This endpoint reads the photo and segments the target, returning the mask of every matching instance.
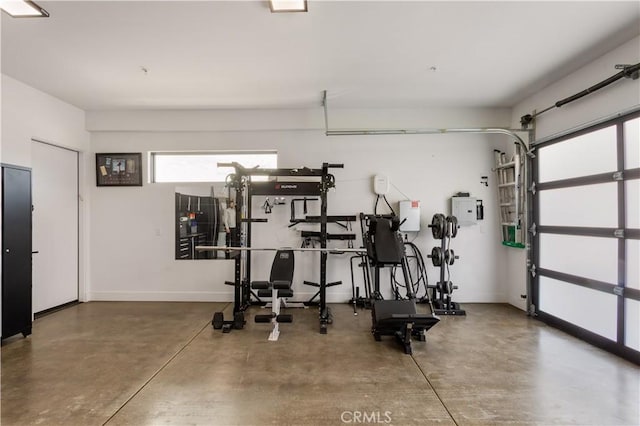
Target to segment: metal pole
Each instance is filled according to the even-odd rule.
[[[427,134],[464,133],[504,134],[513,137],[516,141],[529,154],[528,147],[522,139],[511,129],[499,128],[436,128],[414,129],[355,129],[329,130],[328,115],[328,111],[327,90],[323,91],[323,104],[325,123],[325,136],[342,136],[365,135],[404,135]],[[528,132],[528,130],[518,130],[515,131],[521,131]]]

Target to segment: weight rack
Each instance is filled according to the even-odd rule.
[[[452,301],[451,296],[453,292],[458,286],[453,285],[448,272],[449,266],[453,265],[455,260],[459,258],[450,247],[450,241],[457,236],[457,231],[459,227],[456,216],[448,216],[438,213],[433,216],[432,222],[429,226],[435,239],[440,241],[440,246],[433,247],[431,254],[426,257],[431,258],[433,265],[440,268],[439,280],[435,286],[429,286],[432,290],[432,297],[435,315],[454,315],[461,316],[466,315],[465,310],[461,309],[460,304]],[[445,268],[447,273],[445,281]]]

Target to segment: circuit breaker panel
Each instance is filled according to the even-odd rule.
[[[451,214],[456,217],[460,226],[469,226],[477,224],[477,215],[476,211],[477,203],[477,198],[466,196],[453,196],[451,199]]]

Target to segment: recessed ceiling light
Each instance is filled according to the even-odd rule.
[[[269,3],[271,12],[308,12],[307,4],[307,0],[270,0]]]
[[[49,17],[49,13],[37,4],[29,0],[0,0],[0,8],[4,10],[8,14],[13,17]]]

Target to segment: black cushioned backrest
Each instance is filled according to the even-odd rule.
[[[279,281],[286,281],[291,282],[294,274],[294,254],[293,250],[277,250],[272,266],[270,277],[270,282]]]
[[[392,221],[384,218],[380,218],[376,220],[375,228],[375,250],[377,262],[387,264],[400,264],[404,254],[404,249],[401,239],[400,241],[397,232],[392,230]]]

